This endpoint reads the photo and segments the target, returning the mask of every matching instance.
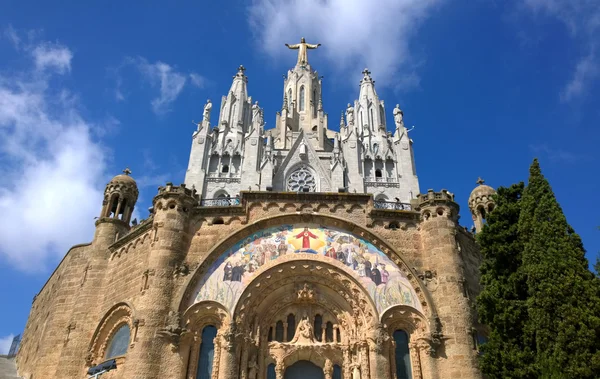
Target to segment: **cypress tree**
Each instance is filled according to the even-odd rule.
[[[527,310],[526,306],[527,294],[526,278],[522,269],[522,258],[523,244],[518,235],[518,224],[521,208],[521,197],[525,186],[521,183],[507,188],[499,187],[494,198],[496,205],[494,211],[489,214],[484,228],[477,236],[483,258],[481,269],[481,277],[482,291],[477,300],[477,309],[480,322],[491,328],[488,340],[481,348],[482,354],[480,362],[482,370],[490,379],[519,378],[536,378],[532,368],[534,353],[532,347],[525,344],[523,338],[523,331],[527,321]]]
[[[581,239],[567,222],[548,182],[541,173],[538,161],[534,160],[530,168],[529,182],[521,200],[521,212],[518,224],[519,237],[523,244],[522,269],[526,277],[527,298],[526,302],[527,314],[523,337],[524,346],[534,346],[536,353],[533,367],[539,378],[600,378],[600,304],[598,278],[590,271]]]

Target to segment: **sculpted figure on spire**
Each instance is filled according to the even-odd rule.
[[[298,44],[291,45],[287,44],[284,44],[290,49],[297,49],[299,50],[298,55],[297,65],[304,66],[308,64],[307,53],[307,49],[314,49],[318,48],[321,44],[309,44],[305,42],[305,38],[303,36],[300,43]]]

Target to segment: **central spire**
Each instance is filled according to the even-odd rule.
[[[299,50],[298,55],[297,66],[304,66],[308,65],[307,49],[314,49],[318,48],[321,44],[309,44],[305,42],[305,38],[303,36],[299,44],[290,45],[286,43],[285,45],[290,49]]]

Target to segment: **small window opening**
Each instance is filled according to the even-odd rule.
[[[229,166],[227,165],[223,165],[222,169],[222,173],[228,173],[229,171]]]
[[[380,178],[382,177],[382,171],[380,169],[376,169],[375,172],[375,177]]]

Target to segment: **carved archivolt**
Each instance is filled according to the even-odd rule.
[[[261,230],[272,226],[286,224],[304,223],[308,221],[312,224],[319,224],[326,228],[331,227],[346,231],[360,238],[366,239],[383,252],[399,269],[406,277],[414,290],[425,315],[430,318],[435,316],[435,311],[431,306],[431,302],[425,288],[416,275],[398,254],[385,244],[381,238],[349,221],[331,216],[327,216],[320,214],[310,214],[310,221],[302,214],[289,214],[280,216],[266,218],[255,222],[241,230],[235,232],[223,239],[207,256],[190,278],[180,301],[180,310],[184,311],[193,301],[196,287],[206,274],[215,260],[229,248],[239,241]],[[284,204],[264,202],[263,206],[268,209],[280,207]]]
[[[119,303],[109,310],[101,320],[95,332],[89,347],[88,354],[86,358],[86,363],[89,367],[103,361],[105,356],[107,347],[112,337],[122,325],[127,324],[131,330],[130,339],[130,348],[134,347],[133,346],[137,325],[132,308],[127,303]]]

